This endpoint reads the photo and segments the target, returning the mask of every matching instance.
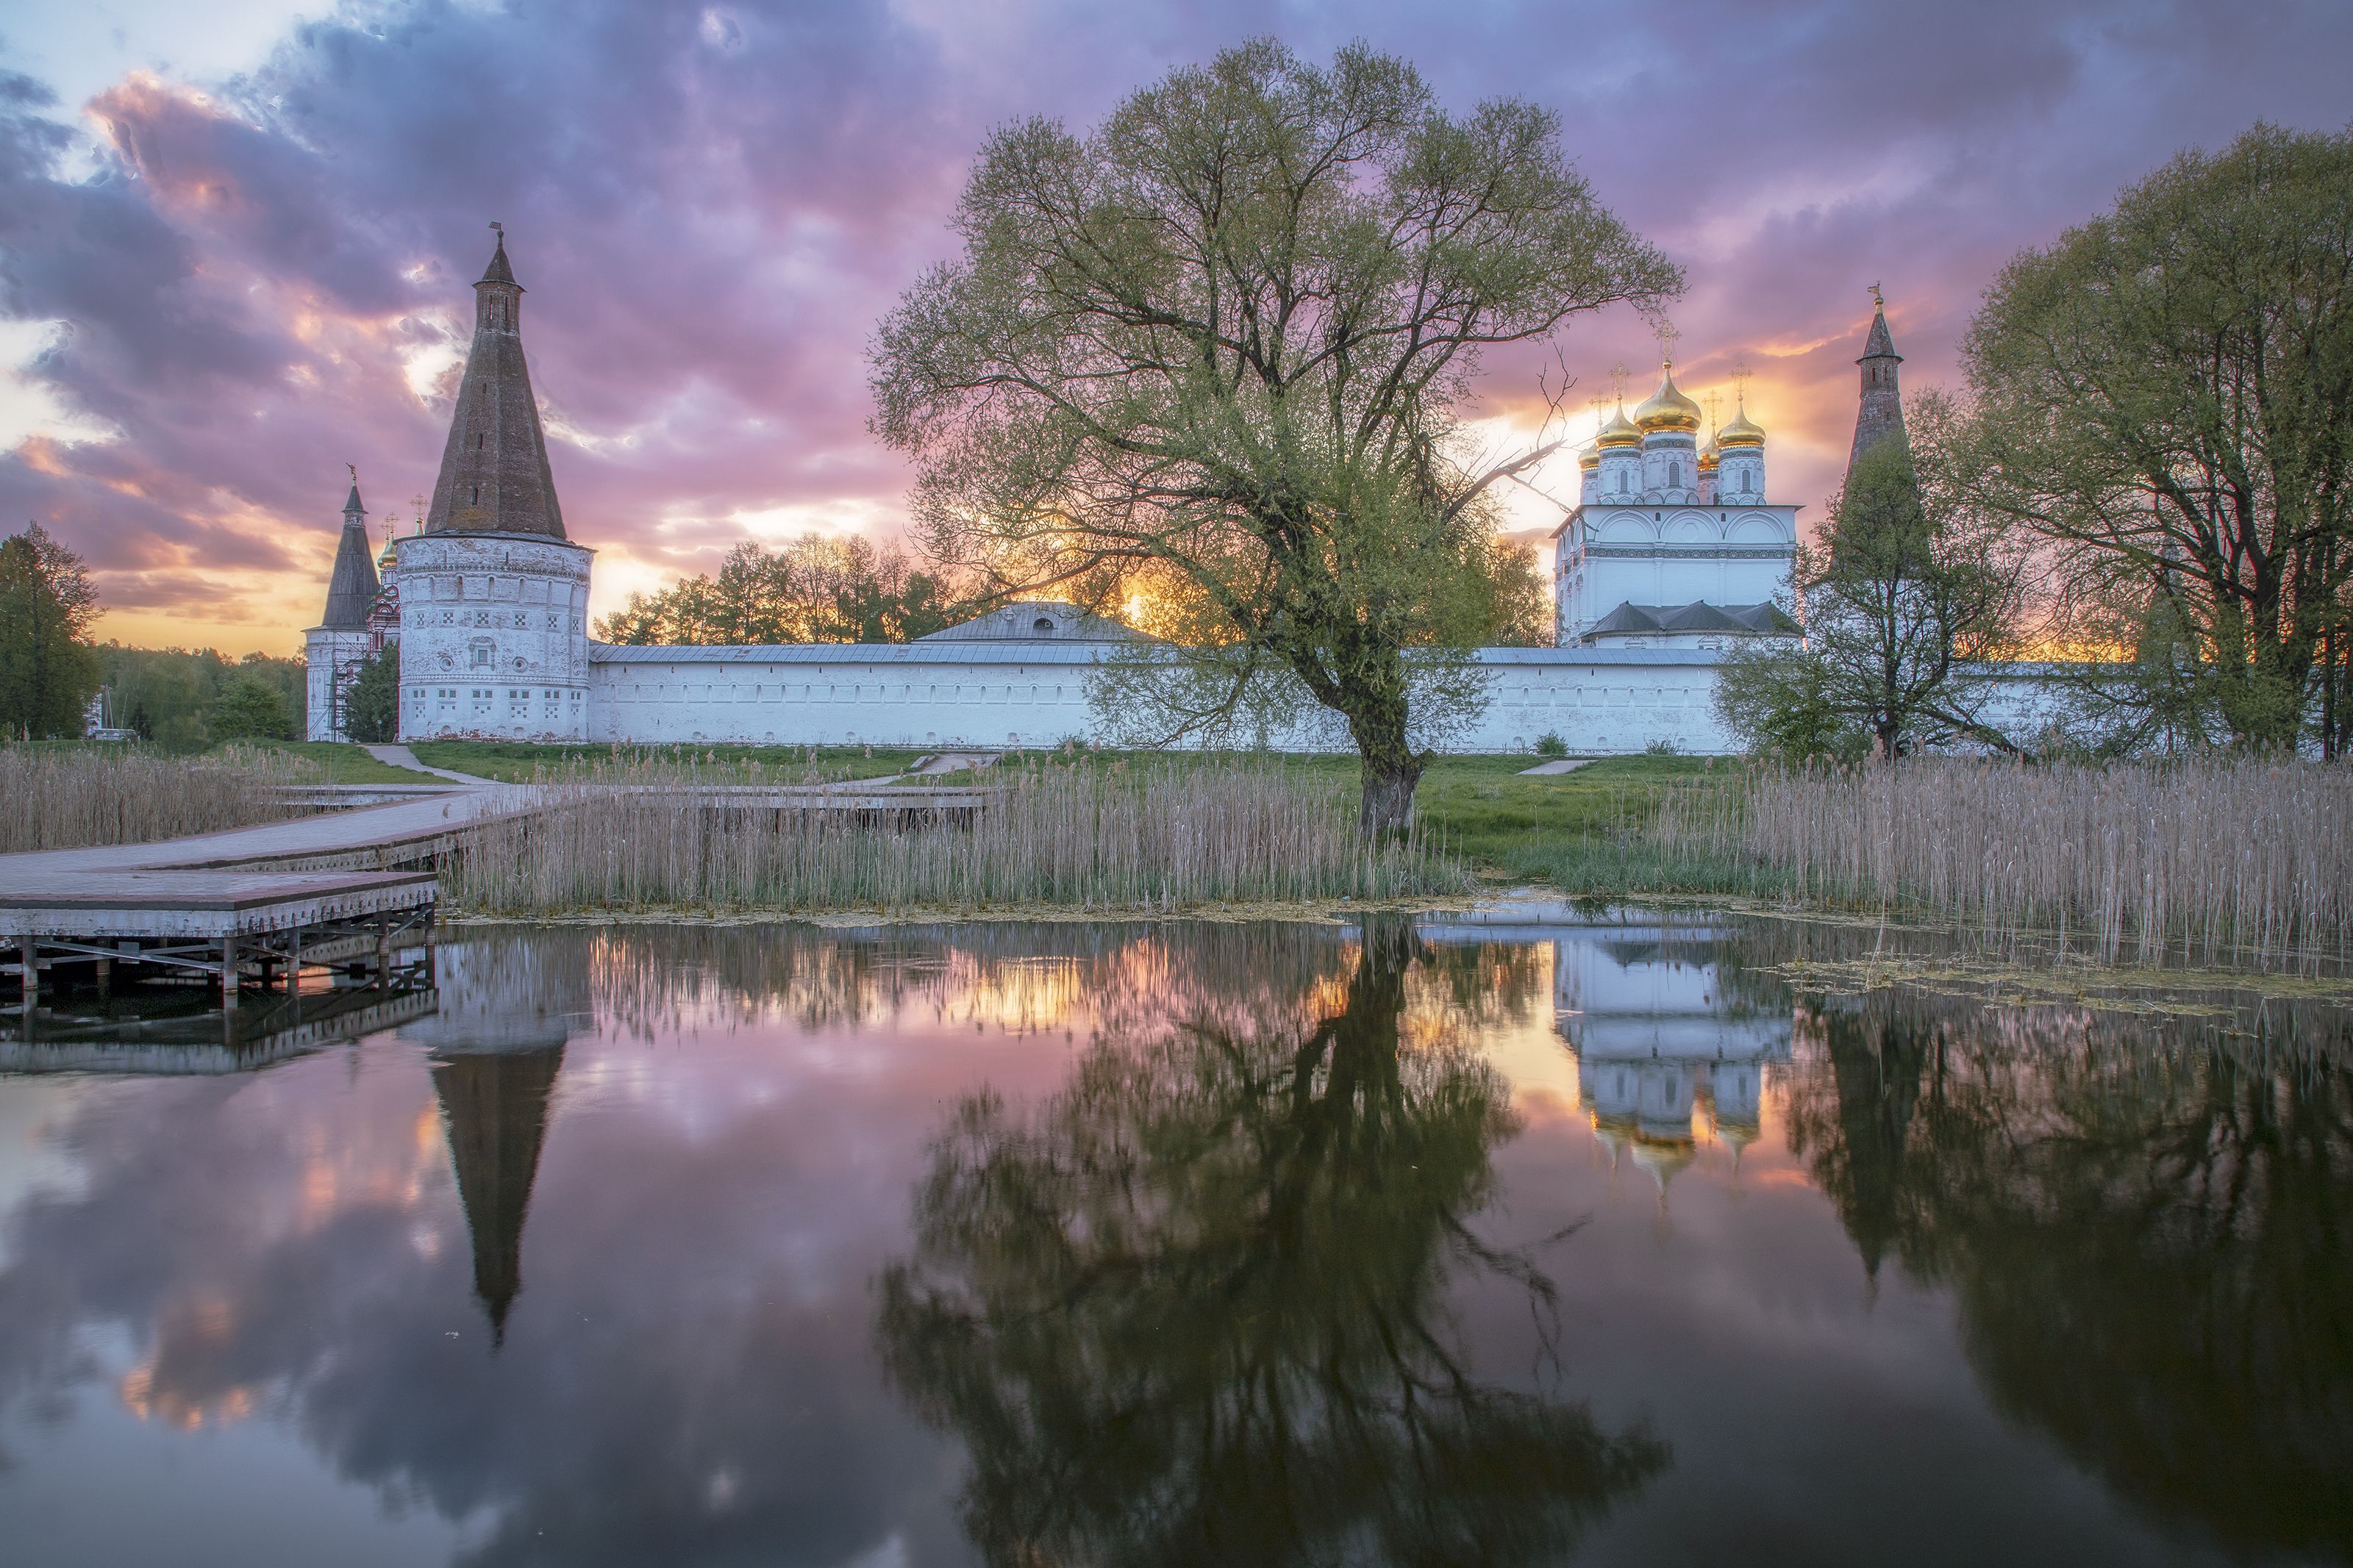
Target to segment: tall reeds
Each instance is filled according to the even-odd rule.
[[[284,803],[280,789],[319,780],[317,765],[297,756],[257,749],[231,748],[203,757],[171,757],[130,748],[69,748],[0,744],[0,853],[145,842],[261,823],[305,814],[307,808]]]
[[[1725,853],[1778,870],[1800,897],[1836,904],[1918,908],[1991,929],[2049,929],[2084,938],[2106,954],[2152,962],[2177,952],[2211,960],[2234,951],[2263,958],[2294,952],[2353,956],[2353,774],[2343,768],[2285,761],[2221,759],[2100,767],[1929,759],[1845,769],[1758,770],[1728,791],[1669,797],[1652,832],[1664,845]]]
[[[1406,897],[1467,889],[1466,869],[1423,840],[1368,846],[1357,838],[1353,805],[1335,786],[1279,766],[1000,767],[976,811],[820,809],[836,802],[760,805],[690,771],[626,761],[595,765],[542,784],[543,809],[472,829],[442,870],[444,895],[467,910],[507,915],[652,906],[809,912],[905,910],[976,910],[1045,904],[1105,912],[1155,911],[1232,902]]]

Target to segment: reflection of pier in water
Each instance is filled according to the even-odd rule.
[[[1577,1061],[1580,1100],[1613,1163],[1627,1154],[1657,1183],[1662,1205],[1669,1181],[1697,1156],[1694,1110],[1704,1111],[1712,1134],[1738,1154],[1759,1135],[1764,1069],[1790,1059],[1794,1020],[1787,1012],[1769,1013],[1725,994],[1722,951],[1727,939],[1711,926],[1657,922],[1595,927],[1554,940],[1556,1028]]]
[[[422,962],[396,970],[388,979],[281,994],[265,1008],[221,1009],[208,992],[129,994],[17,1014],[15,1030],[0,1033],[0,1072],[95,1072],[150,1076],[206,1076],[250,1071],[315,1050],[412,1023],[433,1014],[438,1002],[429,965]]]

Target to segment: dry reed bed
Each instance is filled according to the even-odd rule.
[[[0,745],[0,854],[152,841],[303,816],[307,809],[283,804],[276,793],[284,786],[316,782],[319,771],[312,763],[287,753],[236,748],[205,758],[167,757],[134,749],[70,749]]]
[[[741,807],[689,770],[603,763],[544,783],[545,809],[471,829],[441,871],[445,897],[481,914],[549,914],[585,909],[654,906],[797,911],[925,910],[975,910],[1047,903],[1110,912],[1154,911],[1241,901],[1397,898],[1464,891],[1472,880],[1463,867],[1422,840],[1368,847],[1357,839],[1353,805],[1329,785],[1271,766],[1010,769],[990,775],[987,805],[969,817],[918,811],[881,822],[850,812]]]
[[[1922,907],[1990,929],[2049,928],[2090,939],[2110,957],[2127,952],[2147,963],[2179,951],[2211,959],[2235,950],[2263,957],[2298,952],[2353,955],[2353,774],[2343,768],[2294,762],[2230,759],[2100,768],[1935,759],[1834,770],[1760,771],[1721,796],[1670,800],[1656,830],[1668,844],[1734,854],[1782,870],[1801,897],[1836,902]]]

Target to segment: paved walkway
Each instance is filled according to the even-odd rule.
[[[379,763],[394,767],[418,772],[461,784],[490,784],[496,781],[423,763],[406,744],[363,744],[362,749]]]

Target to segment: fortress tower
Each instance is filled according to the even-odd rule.
[[[322,621],[305,633],[307,673],[307,740],[338,742],[346,740],[343,721],[345,693],[359,668],[377,646],[368,620],[380,591],[355,473],[343,511],[343,529]]]
[[[1850,457],[1850,467],[1866,449],[1889,435],[1902,437],[1905,431],[1897,374],[1903,357],[1895,352],[1884,313],[1884,304],[1876,284],[1873,286],[1875,310],[1862,356],[1856,362],[1860,369],[1859,410]]]
[[[519,330],[522,295],[505,253],[502,230],[484,276],[476,283],[476,327],[424,531],[400,541],[397,561],[402,690],[400,735],[404,740],[455,736],[560,741],[586,738],[588,666],[586,613],[591,551],[566,540]]]

